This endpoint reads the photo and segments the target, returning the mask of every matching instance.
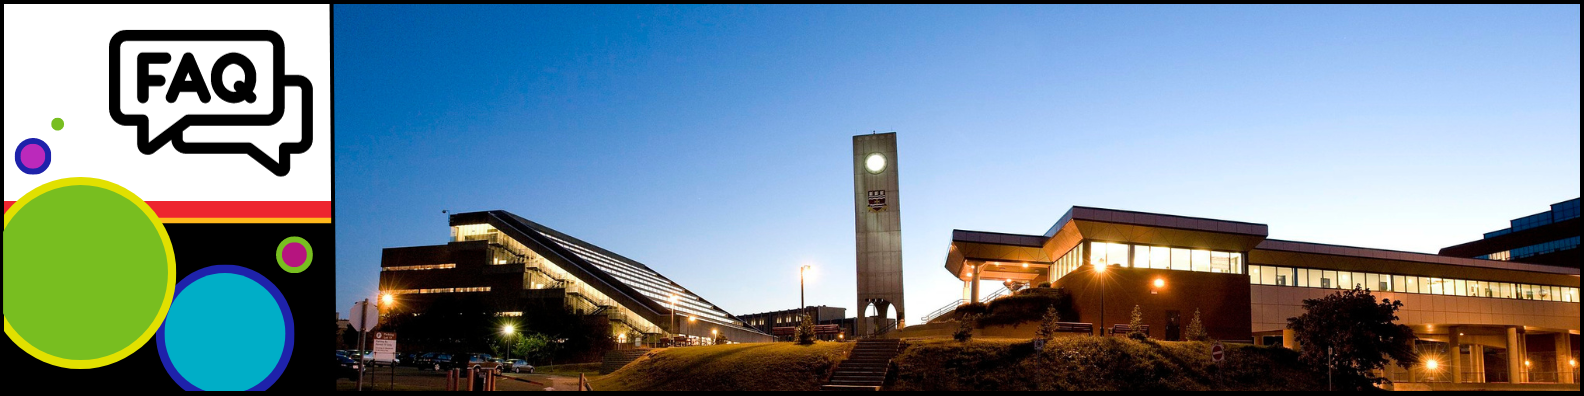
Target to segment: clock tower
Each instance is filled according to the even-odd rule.
[[[903,299],[902,255],[900,233],[900,203],[898,193],[898,160],[895,132],[853,136],[854,191],[856,244],[857,292],[858,304],[857,335],[864,336],[888,329],[887,308],[895,308],[897,329],[903,327],[905,314]],[[866,317],[869,307],[875,308],[875,317]]]

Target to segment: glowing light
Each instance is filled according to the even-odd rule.
[[[1577,363],[1576,359],[1570,359],[1569,364],[1573,367],[1577,367]]]
[[[1162,279],[1158,278],[1153,281],[1153,283],[1154,287],[1159,288],[1166,286],[1165,285],[1165,281]]]
[[[1431,370],[1438,370],[1439,364],[1437,360],[1433,359],[1430,359],[1425,362],[1426,369]]]
[[[1524,363],[1526,367],[1530,366],[1531,365],[1531,361],[1527,360]]]
[[[394,296],[388,292],[381,295],[380,300],[382,304],[388,307],[394,303]]]
[[[865,160],[865,167],[867,171],[873,174],[879,174],[885,170],[887,161],[884,155],[877,153],[871,153]]]
[[[1030,266],[1026,263],[1023,263],[1022,266],[1023,268],[1027,268]]]
[[[696,316],[690,316],[688,319],[689,322],[696,322],[697,318]]]
[[[502,333],[505,334],[509,335],[513,333],[514,333],[515,328],[513,325],[507,324],[509,325],[504,325],[502,328]]]
[[[1107,270],[1106,265],[1103,264],[1103,263],[1097,262],[1093,264],[1094,270],[1095,272],[1099,273],[1103,273]]]

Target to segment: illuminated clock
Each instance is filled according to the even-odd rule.
[[[873,153],[868,155],[864,162],[865,167],[868,172],[872,174],[880,174],[886,169],[887,163],[886,157],[880,153]]]

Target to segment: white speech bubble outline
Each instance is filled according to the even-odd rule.
[[[189,115],[266,115],[273,111],[276,100],[271,87],[277,83],[273,67],[273,44],[266,41],[134,41],[121,43],[118,75],[120,94],[118,108],[122,113],[148,116],[149,130],[158,135]],[[241,55],[253,64],[255,86],[248,90],[255,96],[253,101],[230,102],[220,97],[220,89],[231,90],[235,84],[245,78],[243,66],[229,65],[215,74],[218,59],[231,54]],[[200,86],[195,87],[199,92],[181,92],[171,101],[167,101],[167,94],[178,84],[176,71],[188,56],[195,60]],[[145,64],[138,59],[147,54],[158,54],[167,56],[162,62]],[[163,80],[157,85],[145,86],[138,80],[144,74]],[[282,103],[283,110],[292,105]],[[172,135],[185,139],[185,135]],[[209,101],[201,101],[206,95]]]
[[[246,151],[224,151],[238,149],[228,143],[183,143],[181,132],[192,125],[272,125],[278,123],[284,113],[284,88],[286,84],[284,70],[284,41],[275,31],[261,30],[122,30],[113,35],[109,44],[110,80],[109,110],[113,120],[122,125],[138,127],[138,150],[145,154],[152,154],[168,143],[174,142],[178,152],[191,154],[198,153],[222,153],[253,154]],[[150,134],[150,118],[146,115],[124,114],[120,108],[120,52],[122,44],[128,41],[267,41],[273,45],[273,87],[269,87],[272,91],[274,100],[271,113],[262,115],[231,115],[197,114],[185,115],[158,134]],[[252,150],[257,151],[251,144],[243,144]],[[285,175],[272,168],[272,172]]]
[[[290,170],[291,155],[305,153],[313,144],[313,86],[306,77],[295,75],[285,75],[285,86],[297,87],[301,110],[284,114],[281,122],[271,126],[201,126],[183,131],[183,140],[172,142],[173,147],[185,154],[194,144],[224,149],[224,153],[244,153],[277,176],[285,176]],[[200,139],[216,137],[225,141],[188,141],[189,134]],[[280,132],[297,127],[300,131],[289,136]],[[282,103],[291,102],[289,94],[282,97]]]

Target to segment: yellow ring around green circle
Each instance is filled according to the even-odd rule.
[[[60,367],[72,369],[89,369],[101,367],[117,362],[133,353],[144,345],[152,338],[164,321],[172,302],[174,294],[176,267],[173,247],[169,236],[162,222],[147,204],[134,194],[122,187],[111,182],[95,178],[77,177],[52,181],[32,190],[14,203],[4,216],[4,224],[8,228],[13,216],[17,213],[29,202],[43,194],[59,188],[74,186],[85,186],[101,188],[115,193],[126,199],[138,207],[155,226],[164,248],[167,265],[166,289],[161,306],[155,319],[143,333],[131,344],[111,354],[98,358],[82,360],[61,358],[43,351],[33,346],[14,330],[7,318],[4,324],[4,331],[8,338],[30,355],[46,363]]]

